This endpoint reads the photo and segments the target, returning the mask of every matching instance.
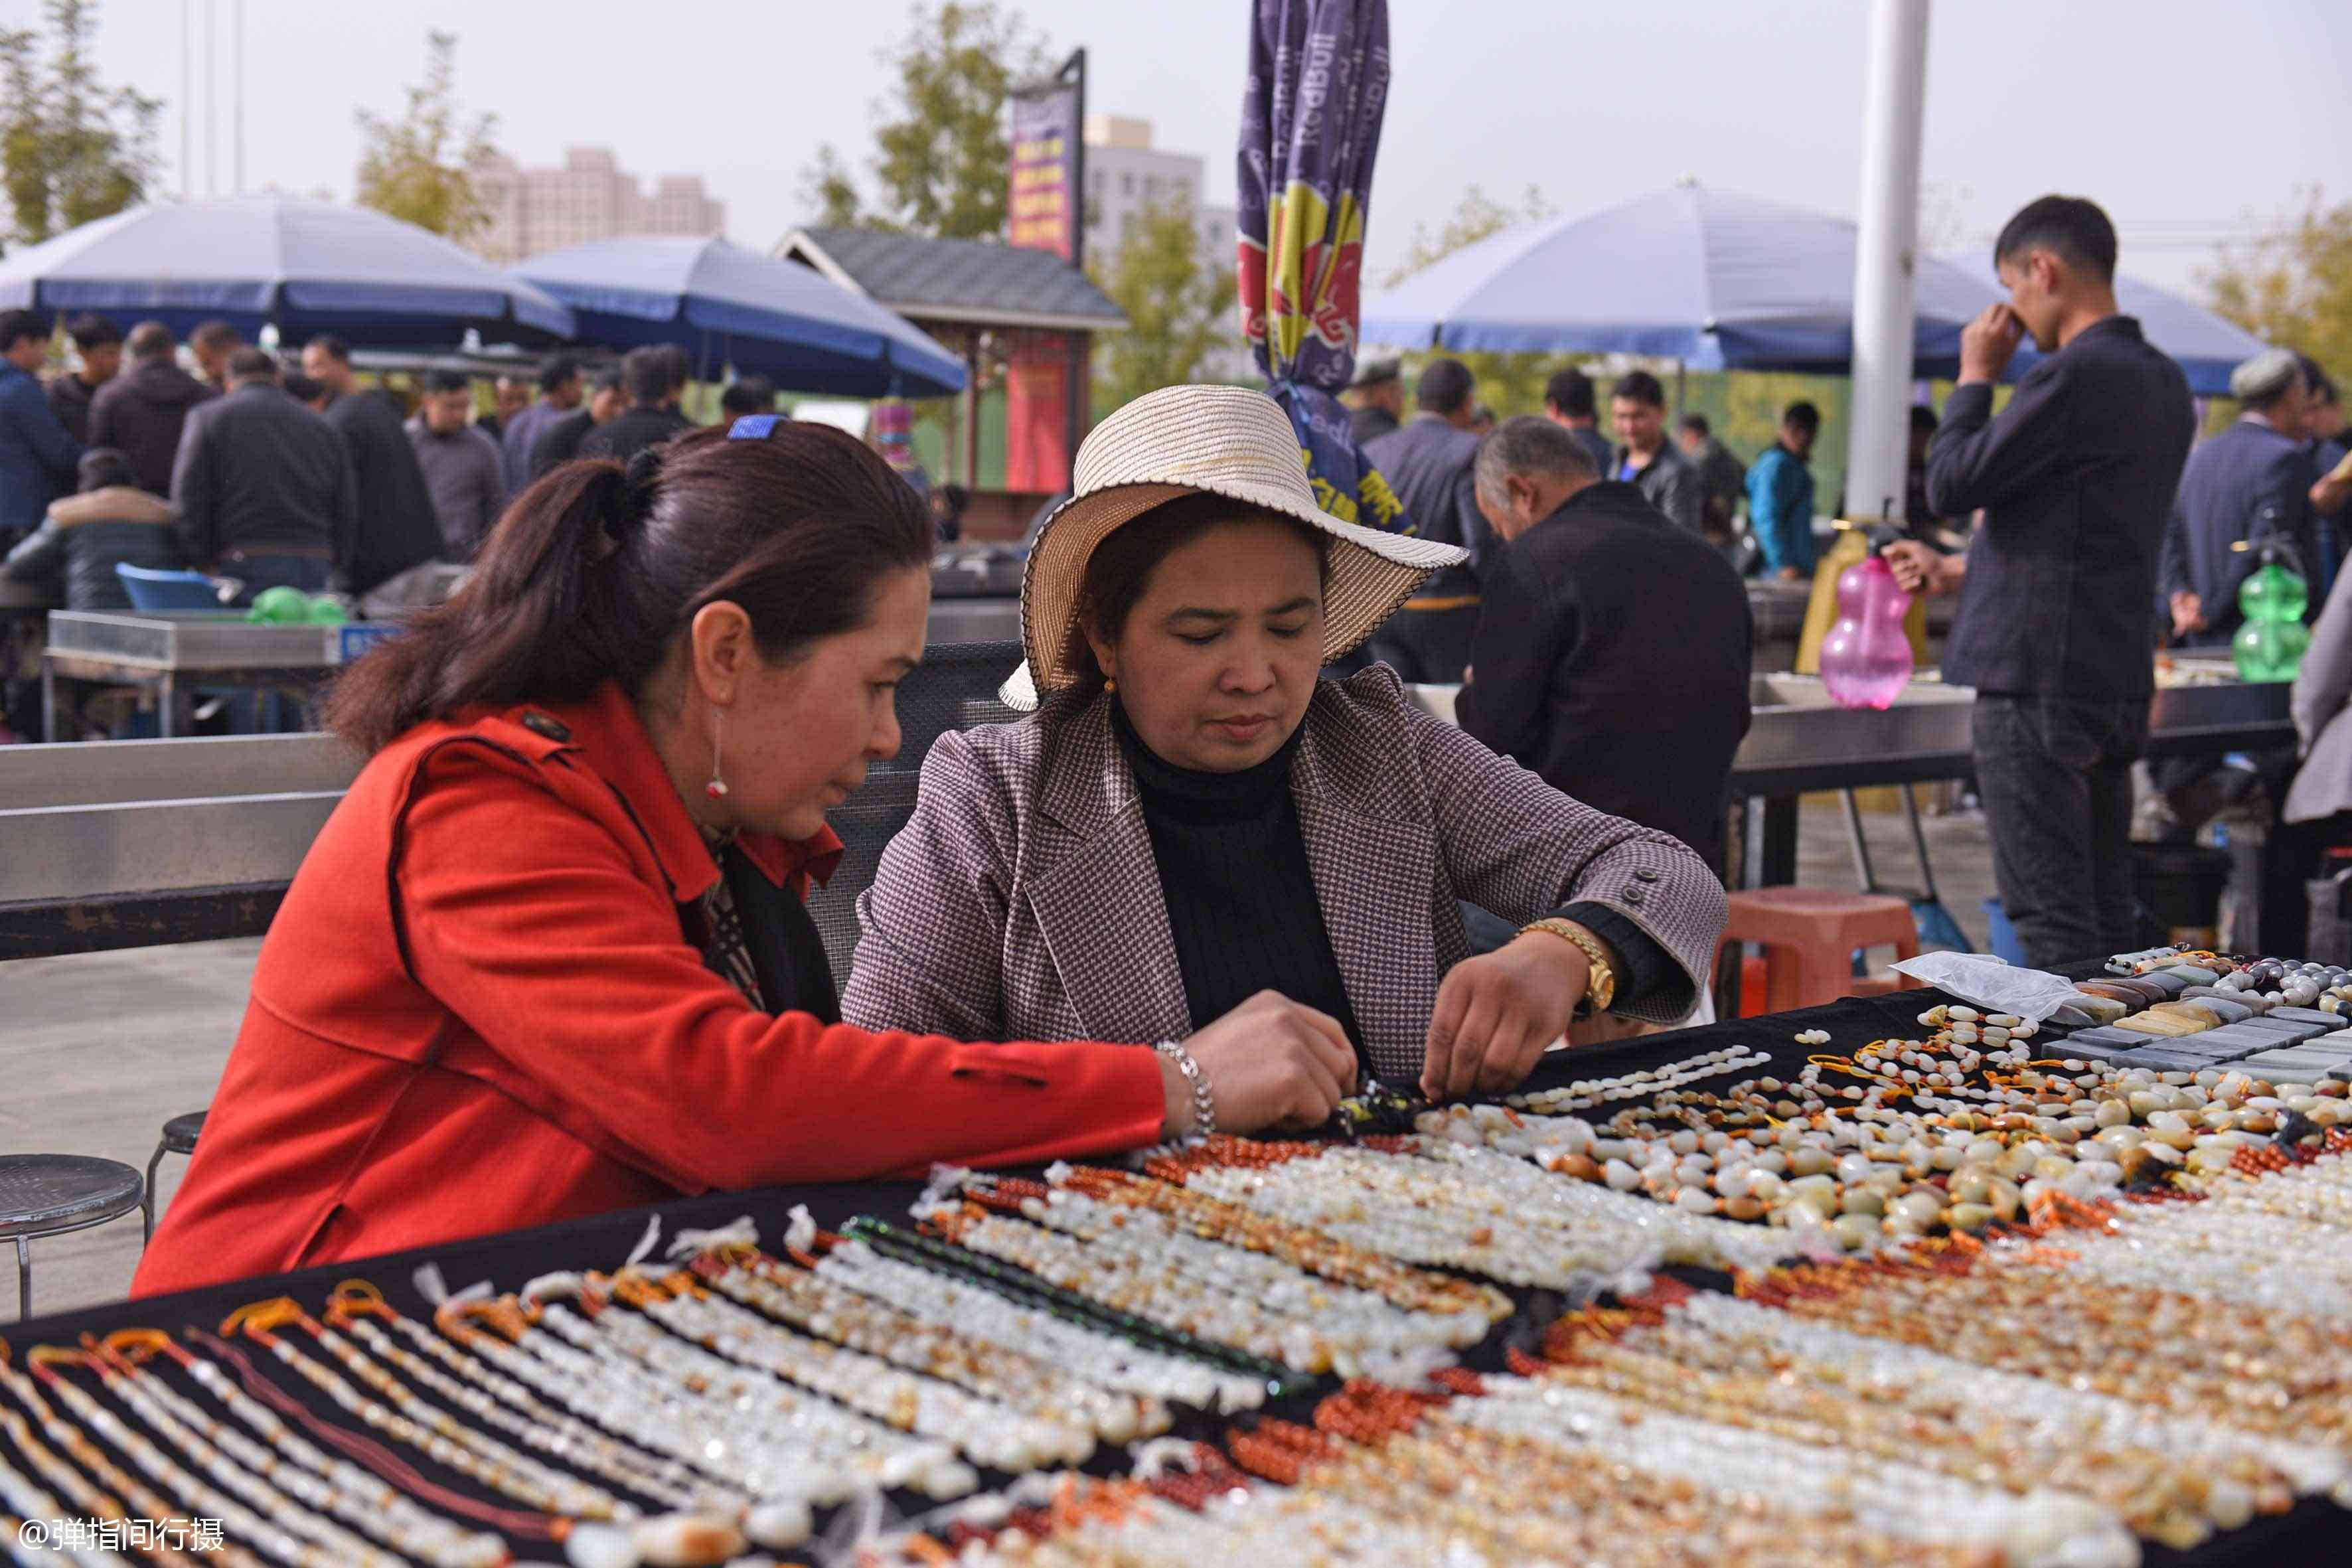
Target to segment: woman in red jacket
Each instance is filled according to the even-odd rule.
[[[1107,1051],[1097,1044],[982,1044],[842,1026],[824,954],[800,897],[838,858],[825,818],[898,744],[893,688],[924,651],[931,531],[920,502],[876,455],[837,430],[754,417],[614,463],[574,462],[534,484],[499,522],[466,588],[347,673],[330,702],[332,727],[373,756],[308,856],[264,944],[247,1014],[191,1167],[137,1274],[134,1293],[147,1294],[434,1243],[712,1190],[919,1172],[933,1161],[1015,1163],[1097,1154],[1192,1131],[1202,1110],[1228,1131],[1322,1120],[1353,1071],[1350,1047],[1331,1018],[1262,996],[1176,1046]]]

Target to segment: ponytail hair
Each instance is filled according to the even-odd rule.
[[[522,491],[494,527],[464,588],[356,662],[335,684],[325,705],[328,727],[370,754],[415,725],[476,708],[583,701],[608,679],[636,694],[704,606],[725,600],[744,609],[763,658],[785,663],[814,641],[866,625],[878,584],[894,573],[928,566],[932,529],[920,499],[883,460],[846,433],[811,422],[780,422],[767,438],[730,439],[723,428],[694,432],[638,453],[627,466],[591,458],[562,464]]]

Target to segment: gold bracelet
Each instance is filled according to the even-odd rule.
[[[1535,921],[1521,928],[1520,934],[1542,931],[1570,942],[1582,952],[1589,961],[1590,975],[1584,998],[1580,1001],[1574,1016],[1580,1019],[1608,1010],[1614,999],[1615,977],[1607,950],[1597,937],[1582,926],[1567,920],[1554,917]]]

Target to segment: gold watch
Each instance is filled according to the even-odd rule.
[[[1535,921],[1521,928],[1520,935],[1539,931],[1574,944],[1589,960],[1590,974],[1586,991],[1573,1016],[1580,1020],[1608,1010],[1613,1001],[1616,979],[1607,949],[1590,931],[1576,922],[1555,917]]]

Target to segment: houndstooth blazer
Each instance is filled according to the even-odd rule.
[[[1183,1037],[1192,1027],[1150,837],[1131,773],[1111,729],[1107,698],[1046,709],[1020,722],[941,735],[925,760],[915,814],[885,850],[873,883],[857,901],[863,933],[841,1007],[846,1022],[977,1040],[1142,1042]],[[1675,839],[1585,806],[1410,702],[1392,671],[1379,665],[1343,682],[1319,681],[1292,767],[1292,786],[1309,863],[1339,971],[1376,1071],[1402,1082],[1417,1076],[1441,976],[1469,952],[1457,900],[1467,899],[1517,924],[1580,900],[1601,903],[1648,932],[1682,969],[1684,981],[1631,1014],[1670,1024],[1689,1011],[1726,922],[1725,891],[1705,862]]]

